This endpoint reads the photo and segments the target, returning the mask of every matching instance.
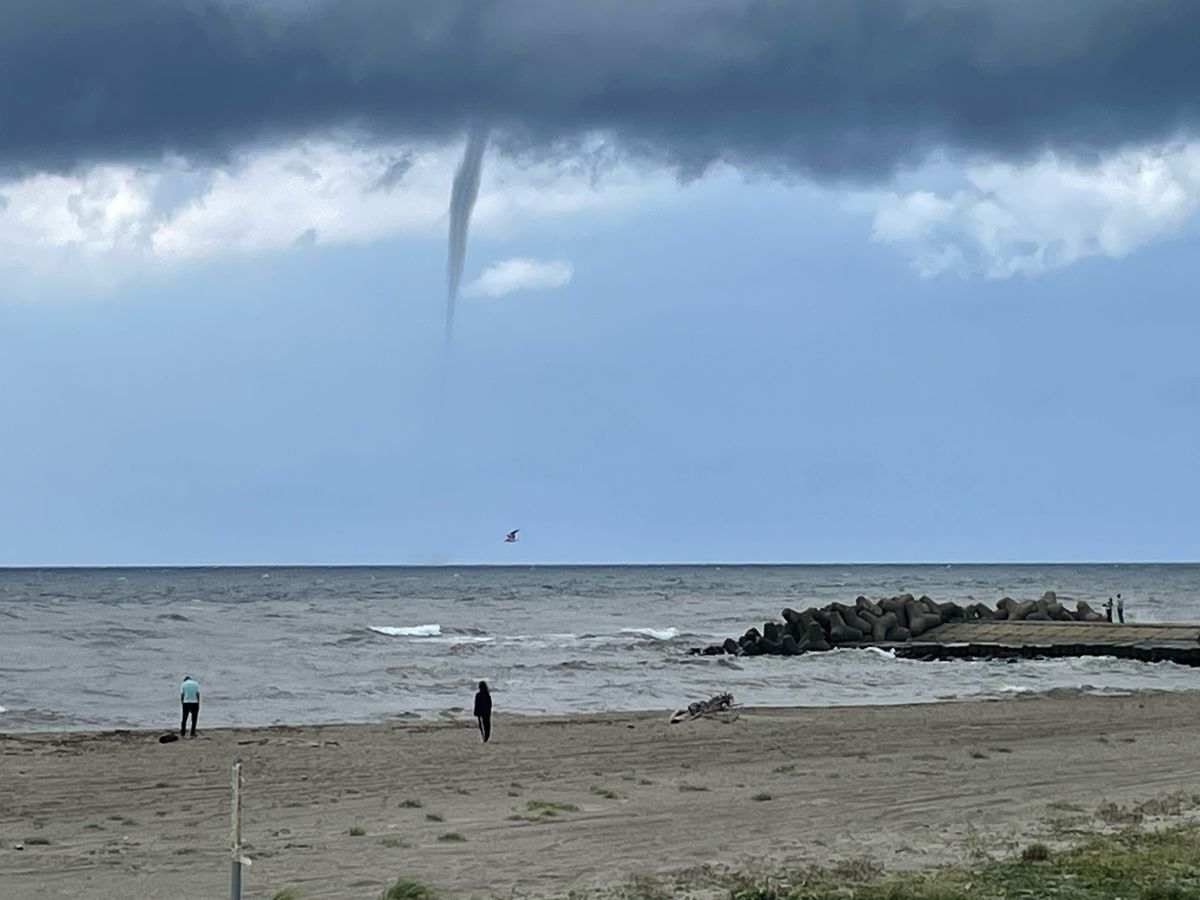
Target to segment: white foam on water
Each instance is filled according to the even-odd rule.
[[[890,649],[875,647],[864,648],[869,652],[885,658],[893,660],[897,658],[894,650]]]
[[[2,706],[0,706],[0,714],[7,712],[6,708]]]
[[[648,628],[625,628],[621,629],[621,633],[647,637],[657,640],[669,640],[677,637],[679,633],[677,628],[669,627],[664,629]]]
[[[399,627],[389,626],[368,626],[369,630],[383,635],[395,637],[436,637],[441,635],[441,626],[437,623],[424,625]]]

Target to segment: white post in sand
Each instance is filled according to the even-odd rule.
[[[231,872],[231,889],[230,894],[231,900],[241,900],[241,800],[242,778],[242,763],[240,757],[234,761],[232,773],[231,834],[231,851],[232,855]]]

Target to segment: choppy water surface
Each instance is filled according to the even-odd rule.
[[[686,651],[779,616],[780,609],[910,592],[959,601],[1030,597],[1055,589],[1063,600],[1085,599],[1097,605],[1120,590],[1131,621],[1200,621],[1200,565],[1002,566],[726,566],[450,568],[316,568],[0,570],[0,730],[171,725],[177,716],[177,683],[185,672],[199,679],[203,692],[202,725],[365,720],[409,716],[465,715],[477,679],[491,682],[498,712],[560,712],[671,708],[724,689],[750,704],[821,705],[906,702],[1016,693],[1060,687],[1190,689],[1200,686],[1200,670],[1111,659],[926,663],[893,659],[881,652],[844,650],[795,658],[710,658],[689,656]]]

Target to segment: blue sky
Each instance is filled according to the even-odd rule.
[[[1200,387],[1194,288],[1200,202],[1200,145],[1193,35],[1200,8],[1085,2],[770,3],[757,0],[566,5],[548,0],[417,3],[255,0],[204,7],[123,0],[64,19],[20,0],[0,45],[0,423],[0,565],[753,561],[1195,560]],[[489,131],[481,188],[471,221],[452,355],[442,349],[450,186],[470,129]]]
[[[444,382],[441,338],[445,244],[440,232],[227,255],[100,276],[105,257],[34,279],[14,269],[0,307],[0,417],[6,424],[0,457],[6,513],[0,523],[0,561],[6,564],[851,560],[1192,559],[1200,376],[1193,345],[1200,321],[1192,295],[1195,243],[1188,236],[1161,240],[1122,259],[1094,257],[1032,277],[921,276],[834,193],[725,176],[689,186],[647,189],[670,198],[609,211],[551,215],[471,240],[466,273],[473,279],[494,259],[570,259],[575,275],[564,287],[461,300],[451,376]],[[504,530],[522,528],[518,546],[500,543]]]

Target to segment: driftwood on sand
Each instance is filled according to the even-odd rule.
[[[686,708],[677,710],[671,715],[670,723],[675,724],[700,718],[713,718],[726,722],[731,722],[737,720],[740,704],[734,704],[732,693],[722,693],[704,701],[699,701],[689,704]]]

